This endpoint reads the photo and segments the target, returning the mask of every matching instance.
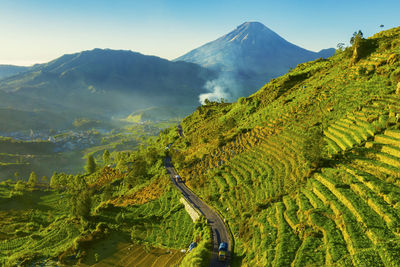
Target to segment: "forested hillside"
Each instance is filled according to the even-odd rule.
[[[240,99],[235,103],[220,103],[207,101],[181,123],[185,137],[178,140],[174,145],[172,159],[187,185],[221,212],[231,227],[235,240],[235,252],[234,265],[261,266],[400,266],[400,258],[400,137],[400,28],[394,28],[364,39],[360,33],[354,35],[351,47],[338,50],[333,57],[301,64],[286,74],[271,81],[250,97]]]

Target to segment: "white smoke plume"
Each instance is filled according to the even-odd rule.
[[[199,94],[199,103],[204,104],[205,99],[212,101],[218,101],[222,98],[228,101],[233,101],[237,98],[240,93],[240,86],[234,77],[234,75],[225,72],[220,74],[218,78],[213,80],[207,81],[204,87],[209,93]]]
[[[226,99],[230,98],[230,96],[228,92],[226,92],[227,89],[223,83],[221,83],[218,79],[216,80],[207,81],[207,82],[204,87],[209,93],[200,94],[199,96],[199,100],[201,104],[204,104],[204,101],[207,99],[211,101],[217,101],[221,99],[222,98]]]

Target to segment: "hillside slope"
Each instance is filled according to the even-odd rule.
[[[327,49],[317,53],[304,49],[289,42],[259,22],[246,22],[239,26],[234,30],[229,33],[190,52],[176,59],[176,61],[183,61],[195,63],[208,68],[217,69],[221,71],[221,80],[218,82],[225,85],[233,98],[250,95],[256,89],[260,87],[272,78],[282,75],[297,64],[323,57],[329,57],[334,53],[334,49]],[[228,83],[227,80],[233,80]]]
[[[235,239],[235,264],[250,266],[400,266],[400,228],[400,182],[400,27],[376,34],[368,39],[357,38],[354,45],[329,58],[301,64],[281,77],[274,79],[248,98],[240,98],[235,104],[212,102],[199,108],[181,123],[186,138],[176,141],[172,157],[179,172],[191,188],[220,211],[228,221]]]

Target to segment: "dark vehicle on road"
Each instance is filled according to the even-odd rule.
[[[197,247],[197,243],[196,242],[192,242],[189,247],[188,252],[192,251],[193,249]]]

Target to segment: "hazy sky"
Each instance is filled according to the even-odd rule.
[[[340,42],[347,42],[355,30],[361,29],[367,37],[379,31],[379,25],[384,24],[386,29],[400,26],[400,0],[355,0],[274,0],[203,0],[199,1],[183,0],[32,0],[0,0],[0,64],[30,65],[30,64],[47,62],[64,54],[97,48],[126,49],[169,59],[173,59],[205,43],[213,40],[227,33],[246,21],[259,21],[289,41],[304,48],[315,51],[325,48],[334,47]]]

